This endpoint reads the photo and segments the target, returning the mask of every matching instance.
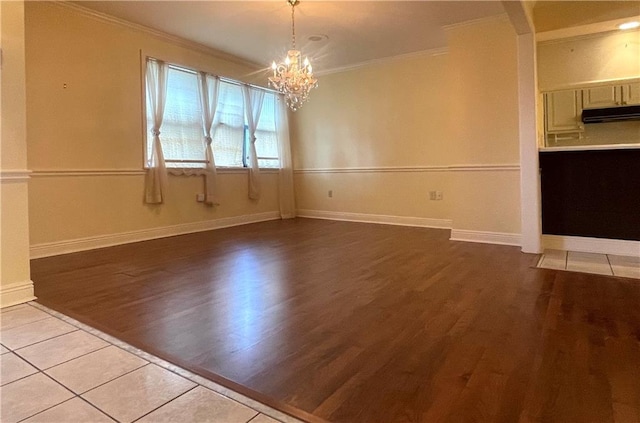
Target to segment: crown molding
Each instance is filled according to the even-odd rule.
[[[324,76],[336,73],[340,73],[371,66],[384,64],[397,61],[430,56],[437,56],[447,54],[449,51],[447,47],[441,47],[413,52],[392,56],[376,59],[369,60],[353,64],[337,67],[315,72],[316,76]]]
[[[452,24],[448,25],[444,25],[442,28],[446,31],[475,25],[498,21],[510,22],[509,17],[507,13],[501,13],[501,14],[489,16],[457,23]]]
[[[205,45],[146,26],[138,24],[97,11],[88,8],[68,1],[62,1],[56,0],[51,3],[60,7],[68,9],[85,16],[99,21],[124,27],[151,35],[177,45],[209,55],[222,60],[249,67],[258,70],[263,69],[264,66],[223,51],[212,48]]]

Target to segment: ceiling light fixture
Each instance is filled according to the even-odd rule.
[[[312,67],[307,57],[302,63],[302,55],[300,51],[296,49],[295,20],[294,18],[295,6],[298,5],[300,0],[286,0],[291,7],[292,29],[292,49],[288,51],[287,56],[284,61],[278,64],[274,61],[271,67],[274,75],[268,78],[270,85],[285,96],[288,107],[294,111],[298,110],[307,99],[311,90],[317,86],[317,80],[313,76]]]
[[[620,30],[624,30],[637,28],[640,27],[640,22],[636,21],[631,21],[633,22],[627,22],[619,25],[618,27]]]

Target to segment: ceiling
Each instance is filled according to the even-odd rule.
[[[533,10],[533,15],[536,32],[544,32],[580,26],[584,26],[602,22],[621,20],[621,23],[626,18],[635,17],[640,14],[640,1],[614,1],[610,0],[606,1],[558,1],[546,0],[544,1],[537,1]],[[608,29],[614,30],[615,26]]]
[[[443,26],[505,13],[500,1],[326,1],[303,0],[296,8],[295,17],[298,46],[311,60],[316,73],[348,67],[375,60],[421,51],[446,47],[446,38]],[[274,59],[284,58],[291,42],[291,7],[283,0],[265,0],[261,1],[78,1],[74,4],[196,42],[254,63],[267,68]],[[310,41],[309,36],[320,36],[321,41]]]

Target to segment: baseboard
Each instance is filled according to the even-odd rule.
[[[459,241],[505,245],[516,246],[521,246],[521,235],[516,233],[510,233],[492,232],[468,230],[452,229],[450,240],[455,241]]]
[[[640,257],[640,241],[633,241],[584,237],[549,235],[542,235],[543,248],[582,252],[628,256]]]
[[[37,299],[34,295],[34,288],[33,281],[29,280],[27,281],[3,285],[0,289],[0,308],[8,307]]]
[[[280,219],[280,215],[278,211],[269,212],[223,218],[212,220],[189,223],[134,231],[68,240],[56,242],[36,244],[31,246],[30,251],[31,259],[40,258],[88,250],[136,242],[185,234],[205,231],[259,222]]]
[[[357,213],[310,210],[300,209],[296,211],[298,217],[314,218],[321,219],[367,223],[386,224],[393,225],[445,229],[451,229],[452,221],[448,219],[440,219],[413,217],[385,215],[380,215]]]

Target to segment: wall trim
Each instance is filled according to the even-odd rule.
[[[542,238],[544,248],[570,251],[630,256],[640,257],[640,241],[636,241],[609,239],[570,236],[548,235],[543,235]]]
[[[106,176],[145,175],[147,171],[140,169],[122,169],[107,168],[103,169],[51,169],[33,170],[32,175],[34,177],[58,177],[81,176]]]
[[[520,171],[520,163],[514,164],[458,164],[449,166],[449,171],[460,172],[469,171],[473,172],[480,171]]]
[[[439,219],[403,216],[381,215],[359,213],[341,212],[316,210],[300,209],[297,212],[297,217],[354,222],[365,223],[386,224],[391,225],[446,229],[451,229],[452,221],[448,219]]]
[[[636,144],[613,144],[591,145],[561,146],[563,147],[541,147],[537,150],[540,152],[573,151],[586,151],[601,150],[636,149],[640,149],[640,143]]]
[[[27,182],[32,174],[32,171],[27,169],[14,169],[10,170],[0,170],[0,182],[5,183]]]
[[[503,13],[498,14],[465,21],[441,26],[445,31],[453,29],[488,23],[495,21],[509,21],[509,17],[507,13],[503,11]]]
[[[142,176],[146,175],[146,169],[126,169],[105,168],[101,169],[44,169],[31,171],[31,177],[74,177],[97,176]],[[216,174],[247,174],[249,169],[247,168],[217,168]],[[272,168],[264,168],[259,171],[265,174],[278,173],[280,169]],[[169,167],[168,174],[173,175]],[[203,176],[201,175],[190,175],[193,176]]]
[[[61,7],[65,7],[83,15],[100,21],[125,27],[134,30],[146,33],[168,41],[177,45],[207,54],[220,59],[256,69],[261,69],[262,65],[238,57],[196,42],[160,31],[143,25],[138,24],[116,17],[79,5],[64,1],[58,1],[52,2]]]
[[[487,171],[520,171],[520,164],[457,164],[455,165],[431,166],[396,166],[374,167],[355,167],[333,168],[308,168],[294,169],[294,173],[298,174],[315,173],[388,173],[411,172],[417,173],[422,172],[464,172]]]
[[[433,56],[438,56],[446,54],[449,52],[448,47],[441,47],[439,48],[435,48],[413,52],[406,53],[392,56],[369,60],[353,64],[328,69],[316,72],[316,76],[324,76],[337,73],[345,72],[369,66],[385,64],[401,60],[408,60],[414,58]]]
[[[516,233],[506,233],[498,232],[478,231],[470,230],[452,229],[450,240],[455,241],[459,241],[505,245],[514,246],[521,246],[521,235]]]
[[[28,281],[19,282],[3,285],[0,289],[0,308],[7,307],[35,300],[34,291],[34,285],[32,280],[26,280]]]
[[[260,213],[250,214],[182,224],[110,234],[31,245],[30,252],[31,259],[34,259],[65,254],[148,240],[205,231],[266,221],[280,219],[280,213],[275,211]]]
[[[394,166],[392,167],[356,167],[334,168],[310,168],[294,169],[294,173],[298,174],[311,173],[381,173],[394,172],[392,173],[401,172],[443,172],[448,171],[448,166]]]

